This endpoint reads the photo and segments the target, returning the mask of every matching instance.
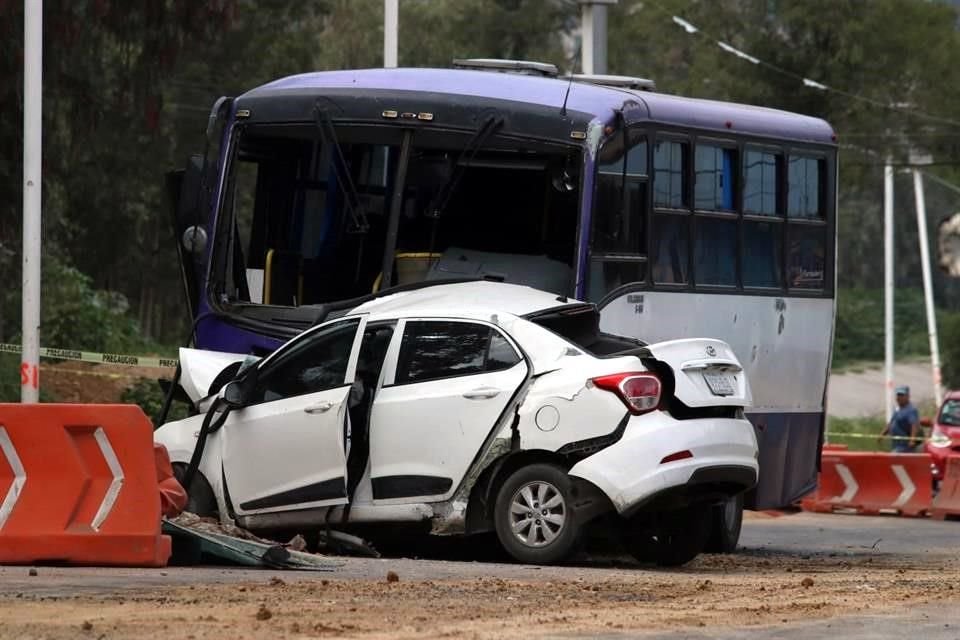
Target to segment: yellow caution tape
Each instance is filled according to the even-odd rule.
[[[141,356],[81,351],[77,350],[41,347],[39,357],[53,359],[79,361],[100,364],[106,364],[137,367],[168,368],[176,368],[178,364],[178,359]],[[21,354],[21,345],[16,344],[0,343],[0,352]]]

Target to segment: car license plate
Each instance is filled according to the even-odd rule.
[[[705,381],[713,394],[717,396],[731,396],[735,394],[735,377],[731,374],[715,372],[708,372],[704,371],[703,376]]]

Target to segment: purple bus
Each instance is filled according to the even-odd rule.
[[[373,69],[310,73],[283,78],[214,105],[207,131],[207,150],[169,177],[179,249],[197,348],[263,356],[302,330],[346,311],[374,295],[451,279],[484,278],[523,284],[597,303],[602,329],[648,341],[707,336],[728,341],[749,373],[755,404],[749,415],[760,440],[761,482],[745,500],[750,508],[790,505],[814,487],[823,433],[834,320],[837,147],[834,132],[823,120],[776,110],[656,93],[648,81],[619,77],[558,77],[550,64],[464,60],[454,69]],[[740,504],[731,504],[726,519],[739,519]]]

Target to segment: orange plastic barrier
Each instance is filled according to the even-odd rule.
[[[832,444],[828,443],[822,445],[822,451],[848,451],[848,444]]]
[[[931,514],[933,518],[941,520],[960,518],[960,456],[948,457],[944,477],[941,483],[940,490],[933,502]]]
[[[180,514],[186,508],[188,501],[187,494],[174,475],[168,452],[164,445],[154,443],[154,450],[155,463],[160,494],[162,516],[173,518]]]
[[[931,508],[932,476],[930,466],[930,456],[926,454],[895,454],[828,450],[823,452],[817,491],[801,501],[802,508],[807,511],[822,512],[832,512],[839,509],[851,509],[861,514],[876,514],[884,512],[894,512],[908,516],[924,516]]]
[[[165,565],[171,553],[171,538],[160,534],[160,503],[151,424],[139,407],[132,405],[0,404],[0,564],[36,564],[43,563],[157,567]]]

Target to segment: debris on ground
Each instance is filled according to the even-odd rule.
[[[277,569],[293,569],[323,571],[331,571],[337,566],[324,556],[287,549],[284,545],[257,537],[249,532],[231,525],[223,525],[211,519],[201,518],[192,514],[183,514],[172,520],[164,520],[162,531],[173,539],[173,554],[171,565],[195,565],[213,562],[253,567],[267,567]],[[240,534],[234,535],[225,531]]]
[[[36,568],[33,568],[29,569],[28,574],[29,576],[34,577],[38,575],[38,572]]]
[[[271,619],[273,615],[272,613],[265,605],[261,604],[260,607],[255,616],[257,620],[263,621]]]
[[[807,588],[811,587],[815,584],[813,579],[809,577],[805,577],[801,582],[801,586]]]
[[[387,572],[386,577],[386,581],[389,583],[394,583],[399,581],[399,577],[397,573],[391,570]]]

